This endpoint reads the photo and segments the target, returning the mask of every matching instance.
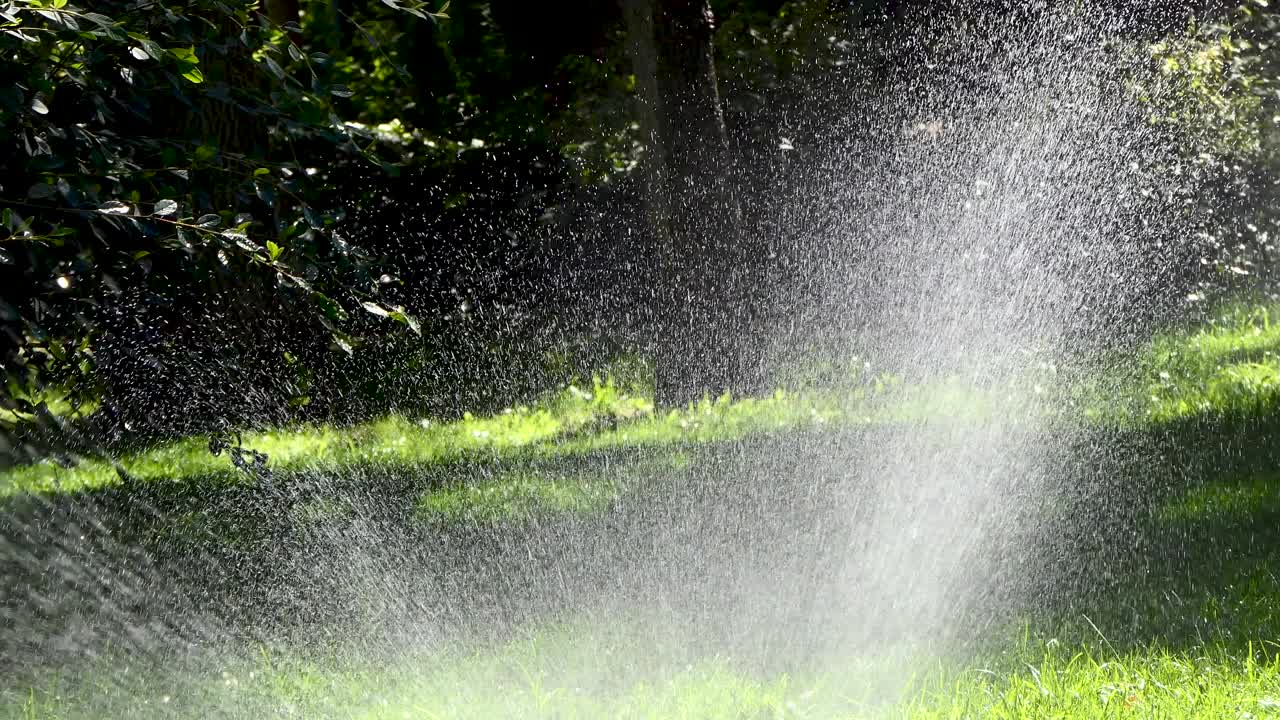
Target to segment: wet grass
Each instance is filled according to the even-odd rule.
[[[1190,654],[1157,647],[1119,652],[1104,646],[1067,646],[1059,641],[1012,640],[1008,652],[966,662],[900,654],[853,659],[785,672],[762,673],[722,656],[695,658],[668,642],[675,636],[643,627],[600,628],[578,625],[542,629],[503,645],[472,652],[441,652],[397,659],[394,663],[300,660],[264,653],[250,663],[230,663],[215,671],[139,677],[94,684],[55,678],[21,696],[0,697],[22,718],[288,718],[389,720],[403,718],[500,719],[511,718],[754,719],[837,720],[908,718],[923,720],[1082,718],[1267,718],[1280,713],[1280,657],[1274,644],[1240,655],[1209,647]]]
[[[1156,336],[1150,343],[1131,356],[1117,359],[1114,370],[1092,392],[1110,395],[1110,403],[1083,402],[1091,406],[1086,413],[1108,422],[1136,426],[1159,426],[1183,421],[1268,417],[1280,409],[1280,305],[1230,305],[1213,312],[1202,322],[1182,326]]]
[[[445,422],[392,416],[351,427],[311,426],[244,433],[243,446],[266,454],[271,471],[288,471],[351,466],[419,467],[464,461],[479,462],[496,459],[565,457],[618,448],[713,442],[763,432],[801,428],[828,421],[840,408],[834,399],[778,392],[768,398],[706,400],[683,410],[656,414],[649,399],[620,391],[608,380],[597,380],[586,390],[571,386],[536,405],[515,407],[488,418],[466,414],[461,420]],[[199,476],[234,481],[237,475],[226,458],[210,454],[207,439],[197,436],[117,459],[130,479],[169,482]],[[27,493],[66,493],[112,487],[125,481],[112,463],[90,458],[70,468],[51,461],[17,467],[0,474],[0,496]]]
[[[898,376],[866,373],[853,379],[840,394],[780,390],[765,398],[710,399],[678,411],[656,412],[647,394],[617,387],[610,378],[563,389],[532,405],[512,407],[497,415],[448,421],[392,416],[348,427],[315,425],[246,432],[243,445],[266,454],[273,472],[364,465],[406,468],[500,458],[559,458],[615,448],[656,447],[732,440],[754,435],[820,427],[903,424],[925,420],[971,422],[1033,412],[1090,426],[1157,429],[1184,423],[1271,417],[1280,409],[1280,321],[1280,306],[1231,306],[1211,315],[1208,321],[1166,332],[1135,352],[1110,360],[1104,370],[1066,379],[1048,366],[1005,387],[977,389],[958,376],[911,384]],[[0,497],[23,493],[63,493],[109,487],[124,482],[119,470],[139,481],[177,481],[198,476],[233,483],[238,477],[225,456],[211,455],[206,437],[193,437],[121,457],[114,463],[90,457],[70,468],[49,460],[0,472]]]
[[[958,382],[916,387],[888,377],[867,378],[852,398],[781,392],[767,398],[711,401],[677,412],[656,413],[647,399],[604,382],[565,390],[539,403],[490,417],[440,423],[394,417],[350,428],[305,427],[246,434],[245,445],[268,453],[276,484],[305,483],[317,467],[367,483],[382,477],[429,533],[537,522],[548,517],[596,517],[658,476],[700,461],[699,450],[756,438],[998,414],[1001,397],[1078,419],[1119,453],[1130,455],[1087,510],[1096,530],[1077,540],[1069,591],[1026,610],[1023,631],[992,638],[966,655],[841,659],[769,669],[730,655],[693,651],[684,639],[699,632],[676,623],[636,625],[610,618],[540,626],[509,642],[362,659],[267,652],[250,660],[230,656],[212,668],[121,671],[119,667],[71,670],[0,690],[0,717],[37,718],[301,717],[310,718],[1065,718],[1280,718],[1280,452],[1270,446],[1280,430],[1280,329],[1271,325],[1275,307],[1221,310],[1209,322],[1164,333],[1095,380],[1066,391],[1040,379],[976,396]],[[0,481],[10,509],[70,501],[129,512],[139,538],[178,553],[201,543],[246,549],[270,540],[257,535],[287,512],[293,525],[321,525],[358,512],[332,487],[318,487],[284,506],[193,438],[121,460],[132,480],[122,480],[110,464],[89,461],[73,469],[44,464],[10,471]],[[118,542],[135,543],[122,527]]]

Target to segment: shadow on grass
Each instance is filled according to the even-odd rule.
[[[96,652],[153,655],[234,642],[325,644],[339,639],[420,644],[451,634],[501,635],[516,625],[614,603],[671,609],[701,625],[722,625],[707,636],[739,638],[763,654],[833,632],[829,617],[865,591],[838,586],[850,536],[873,514],[870,449],[919,427],[802,431],[729,441],[601,450],[558,458],[530,453],[477,453],[428,464],[366,464],[285,472],[265,479],[225,473],[59,494],[9,496],[0,515],[0,547],[11,560],[0,583],[0,607],[7,622],[0,639],[9,672],[33,672]],[[1187,420],[1152,431],[1100,434],[1073,443],[1049,437],[1037,441],[1062,456],[1042,461],[1060,469],[1057,499],[1030,546],[1008,548],[1030,580],[989,594],[1003,616],[1028,615],[1046,634],[1119,648],[1158,644],[1177,650],[1217,644],[1239,651],[1280,636],[1280,474],[1269,438],[1280,437],[1280,417],[1219,417]]]
[[[1075,453],[1090,460],[1068,478],[1062,493],[1071,499],[1047,540],[1040,601],[1032,603],[1061,638],[1119,650],[1157,645],[1181,651],[1220,645],[1234,653],[1277,654],[1280,648],[1280,577],[1280,449],[1271,440],[1280,436],[1280,417],[1246,413],[1190,418],[1152,430],[1091,438]]]
[[[558,458],[516,453],[471,457],[424,465],[371,464],[284,473],[265,478],[218,474],[167,482],[144,482],[63,494],[9,496],[0,517],[0,544],[13,561],[4,569],[0,600],[7,621],[0,642],[14,665],[49,667],[96,652],[124,652],[141,657],[237,640],[322,644],[343,636],[367,642],[425,642],[443,634],[500,634],[515,626],[604,604],[636,602],[711,614],[733,593],[748,594],[752,586],[743,573],[812,575],[820,556],[812,548],[840,535],[823,536],[821,517],[846,505],[830,501],[845,473],[797,474],[794,448],[841,444],[842,436],[796,431],[746,440],[601,450]],[[461,505],[441,508],[423,500],[454,492]],[[502,495],[532,477],[533,495]],[[788,604],[780,597],[768,597],[774,607]]]

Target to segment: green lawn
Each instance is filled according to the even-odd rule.
[[[1011,637],[1009,651],[963,662],[905,654],[847,659],[781,673],[748,669],[726,657],[693,658],[671,638],[642,627],[602,632],[578,626],[543,628],[497,648],[402,658],[393,663],[349,660],[299,661],[264,653],[254,661],[234,663],[214,672],[152,675],[120,681],[117,673],[98,682],[58,678],[10,699],[16,717],[74,719],[121,717],[434,719],[551,718],[567,719],[626,718],[705,720],[913,718],[921,720],[1084,718],[1265,718],[1280,715],[1280,647],[1261,645],[1242,655],[1210,647],[1191,652],[1173,652],[1156,647],[1118,653],[1104,644],[1069,647],[1054,639],[1035,643]]]
[[[1100,498],[1098,560],[1082,564],[1088,590],[1015,613],[1019,630],[993,630],[964,649],[852,648],[835,658],[770,658],[709,649],[680,617],[640,618],[636,608],[616,614],[534,622],[506,640],[437,645],[389,654],[345,646],[232,653],[196,667],[148,667],[143,657],[126,673],[118,660],[45,672],[37,682],[0,683],[0,718],[192,717],[415,718],[1280,718],[1280,465],[1269,441],[1280,427],[1280,326],[1270,324],[1276,308],[1238,306],[1213,315],[1212,321],[1171,331],[1102,368],[1020,378],[1006,387],[975,390],[958,377],[914,384],[907,378],[868,374],[853,378],[841,395],[792,389],[764,398],[709,401],[677,412],[657,413],[643,393],[626,393],[608,380],[567,388],[528,407],[448,423],[395,416],[347,428],[313,426],[246,433],[243,444],[269,454],[274,484],[304,484],[318,472],[356,485],[388,477],[427,537],[533,526],[555,534],[554,518],[602,517],[620,500],[643,502],[655,479],[701,463],[717,468],[717,448],[749,447],[754,438],[792,438],[971,422],[1009,416],[1073,423],[1128,457],[1107,487],[1151,486],[1150,494]],[[69,469],[49,463],[17,468],[0,475],[0,498],[13,514],[92,502],[96,512],[130,513],[117,541],[189,548],[202,544],[254,545],[254,528],[282,512],[255,507],[268,494],[195,437],[120,459],[128,482],[110,464],[91,460]],[[289,523],[319,526],[356,510],[320,487],[288,507]]]
[[[405,467],[507,456],[559,457],[607,449],[730,440],[757,433],[840,425],[908,423],[921,419],[967,419],[1008,414],[1010,406],[1104,426],[1157,427],[1191,419],[1270,417],[1280,401],[1280,323],[1270,323],[1280,306],[1233,306],[1220,311],[1208,322],[1160,335],[1140,350],[1066,387],[1056,373],[1040,371],[1010,382],[1007,387],[976,390],[959,377],[914,384],[894,375],[862,373],[840,394],[779,390],[769,397],[707,400],[681,411],[657,412],[645,393],[620,389],[609,378],[566,388],[535,404],[510,408],[497,415],[448,421],[393,416],[348,427],[304,426],[245,433],[244,445],[268,454],[270,467],[277,470],[369,464]],[[210,455],[205,438],[196,437],[118,458],[120,467],[137,480],[175,480],[213,475],[236,479],[226,458]],[[89,459],[70,469],[49,461],[0,472],[0,494],[67,492],[110,486],[122,480],[112,463]]]

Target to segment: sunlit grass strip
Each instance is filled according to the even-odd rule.
[[[572,386],[536,405],[515,407],[497,415],[443,422],[394,416],[348,427],[314,425],[246,433],[244,445],[267,454],[274,471],[349,464],[418,466],[454,460],[492,458],[522,454],[537,457],[565,456],[613,448],[709,442],[800,428],[931,422],[1009,422],[1045,416],[1107,426],[1152,427],[1196,417],[1264,417],[1280,411],[1280,325],[1270,322],[1280,308],[1262,306],[1224,310],[1210,323],[1162,334],[1112,371],[1064,389],[1052,374],[999,388],[976,389],[958,377],[914,385],[892,376],[869,377],[860,388],[837,394],[780,391],[766,397],[708,400],[680,411],[656,412],[649,398],[623,393],[609,381],[596,381],[589,390]],[[205,476],[226,481],[240,480],[225,457],[210,455],[205,439],[197,436],[118,459],[131,479],[161,481]],[[0,494],[71,492],[115,485],[123,481],[113,464],[92,458],[68,469],[48,461],[0,472]]]
[[[1280,306],[1230,306],[1216,313],[1209,322],[1157,336],[1136,358],[1134,376],[1127,380],[1129,387],[1124,394],[1137,401],[1128,406],[1141,415],[1138,420],[1150,423],[1163,423],[1201,416],[1225,416],[1248,417],[1273,413],[1280,408],[1280,323],[1272,323],[1273,318],[1280,319]]]
[[[736,439],[754,434],[818,427],[903,422],[926,418],[996,416],[1002,406],[973,391],[952,384],[903,390],[896,404],[885,399],[777,391],[766,398],[705,400],[686,409],[657,413],[649,399],[619,394],[607,383],[597,383],[592,393],[572,387],[541,406],[520,406],[491,417],[464,416],[460,421],[440,422],[393,416],[344,428],[316,425],[243,434],[244,446],[265,453],[273,471],[349,465],[421,466],[461,459],[483,460],[505,457],[558,457],[626,447],[653,447],[684,443],[694,444]],[[211,455],[204,437],[192,437],[118,459],[129,478],[141,481],[168,481],[196,477],[233,481],[240,479],[225,457]],[[11,469],[0,474],[0,494],[72,492],[116,485],[123,481],[112,463],[89,458],[69,469],[50,461]]]
[[[539,406],[513,408],[492,417],[477,418],[468,414],[453,423],[393,416],[349,427],[310,426],[244,434],[243,445],[267,454],[272,470],[290,470],[317,466],[368,465],[421,465],[453,460],[493,458],[518,454],[547,457],[578,454],[606,448],[709,441],[739,437],[747,433],[790,428],[824,422],[840,412],[835,400],[778,393],[763,399],[705,401],[682,411],[655,413],[649,399],[621,394],[606,380],[588,391],[572,387]],[[201,476],[237,479],[226,458],[210,454],[206,438],[193,437],[119,459],[119,464],[131,478],[143,481],[162,481]],[[114,466],[106,461],[87,459],[71,469],[49,462],[14,468],[0,475],[0,495],[22,492],[68,492],[110,486],[123,482]]]
[[[850,720],[857,718],[909,718],[923,720],[1080,718],[1265,718],[1280,713],[1280,665],[1275,646],[1259,645],[1237,657],[1217,647],[1184,652],[1153,648],[1120,654],[1094,647],[1067,647],[1053,640],[1035,647],[1014,643],[1006,653],[961,662],[920,655],[861,656],[787,674],[760,674],[724,655],[692,656],[682,647],[674,628],[595,628],[579,623],[570,628],[535,631],[499,647],[478,651],[443,651],[390,662],[314,661],[264,654],[255,661],[233,661],[209,675],[149,674],[106,688],[89,679],[54,678],[44,687],[0,697],[0,709],[31,720],[101,717],[297,717],[384,720],[403,718],[491,719],[495,718],[636,719],[648,718]]]

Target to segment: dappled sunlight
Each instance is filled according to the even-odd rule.
[[[566,720],[1019,720],[1280,718],[1280,204],[1280,13],[1266,4],[858,0],[568,0],[553,7],[519,0],[336,2],[190,0],[154,11],[127,0],[19,0],[0,9],[0,446],[0,716],[34,720],[476,720],[522,718]]]

